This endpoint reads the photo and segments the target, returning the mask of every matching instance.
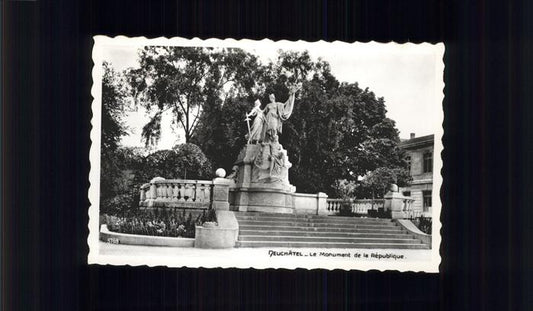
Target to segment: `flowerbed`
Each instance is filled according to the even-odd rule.
[[[121,216],[113,216],[105,215],[105,220],[108,230],[114,232],[132,234],[155,236],[176,237],[195,238],[195,225],[201,225],[205,222],[216,222],[216,215],[213,210],[204,211],[195,218],[191,212],[169,210],[158,210],[147,212],[139,212]]]

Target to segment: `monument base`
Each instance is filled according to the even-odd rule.
[[[236,211],[249,212],[281,213],[288,214],[294,214],[294,201],[292,193],[282,189],[275,189],[260,187],[241,187],[230,190],[230,194],[233,198],[232,209]]]
[[[292,166],[287,157],[286,151],[282,149],[283,158],[274,164],[279,166],[271,170],[271,155],[268,153],[271,148],[268,144],[249,144],[244,147],[235,163],[233,176],[235,183],[230,189],[229,201],[231,210],[240,211],[290,214],[294,213],[294,201],[293,194],[296,188],[288,183],[288,169]]]

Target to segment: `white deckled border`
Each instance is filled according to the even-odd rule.
[[[193,250],[186,254],[187,250],[177,251],[177,256],[163,256],[146,254],[145,256],[111,255],[100,255],[99,236],[100,159],[101,133],[101,95],[103,50],[108,46],[128,46],[135,47],[146,45],[195,46],[212,47],[243,47],[259,49],[264,48],[294,49],[311,48],[315,50],[333,46],[337,48],[360,46],[369,47],[377,53],[382,53],[384,44],[375,42],[363,43],[328,42],[322,41],[313,42],[297,41],[274,41],[267,39],[259,40],[212,39],[156,38],[150,39],[143,37],[130,38],[122,36],[112,38],[104,36],[95,36],[92,57],[94,64],[92,72],[93,85],[90,92],[93,97],[92,107],[90,160],[91,166],[89,177],[90,186],[88,196],[90,202],[88,227],[89,231],[87,242],[89,247],[88,264],[109,264],[116,265],[186,267],[196,268],[200,267],[213,268],[254,268],[258,269],[277,268],[293,269],[298,268],[314,269],[373,270],[385,271],[390,270],[420,272],[439,272],[439,266],[441,261],[440,250],[441,237],[440,232],[442,225],[440,221],[441,210],[440,191],[442,184],[441,168],[443,164],[441,156],[443,149],[442,141],[443,133],[442,123],[434,125],[434,155],[432,213],[433,222],[432,241],[433,246],[425,260],[414,258],[421,251],[396,250],[348,249],[344,250],[318,249],[291,249],[296,251],[309,252],[363,252],[370,253],[374,252],[406,254],[407,260],[390,261],[331,258],[289,257],[268,257],[268,249]],[[444,84],[443,80],[444,66],[444,43],[432,44],[427,43],[417,44],[410,43],[400,44],[387,42],[387,53],[415,47],[415,53],[433,53],[435,57],[435,93],[443,103],[444,96]],[[443,120],[442,104],[440,109],[432,109],[436,120]]]

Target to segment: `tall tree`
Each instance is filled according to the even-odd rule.
[[[102,94],[101,101],[102,105],[101,126],[101,148],[104,155],[114,152],[117,148],[120,140],[123,135],[126,134],[126,127],[122,120],[124,113],[124,106],[125,92],[118,74],[109,63],[103,62],[102,66],[104,71],[102,78]]]
[[[108,212],[113,209],[112,200],[118,193],[122,175],[122,171],[118,164],[117,158],[119,142],[121,138],[126,132],[126,127],[123,122],[125,90],[122,87],[120,76],[117,74],[109,63],[105,62],[102,64],[104,72],[102,78],[102,93],[101,102],[102,106],[101,113],[101,176],[100,180],[101,196],[101,211]]]
[[[281,52],[277,60],[262,67],[261,74],[255,77],[260,88],[252,96],[234,97],[205,117],[201,125],[213,130],[218,136],[212,147],[206,149],[206,154],[215,164],[229,169],[236,156],[245,143],[246,125],[244,121],[244,113],[250,109],[254,100],[260,98],[263,103],[267,103],[269,94],[274,93],[281,102],[288,96],[288,86],[295,83],[302,83],[302,89],[298,94],[292,117],[285,124],[280,141],[288,151],[289,158],[293,165],[289,172],[291,181],[297,188],[299,192],[314,192],[323,191],[335,196],[337,180],[342,179],[357,183],[357,176],[363,176],[380,167],[388,167],[394,169],[404,167],[402,151],[398,148],[399,137],[394,122],[386,117],[385,103],[383,98],[378,98],[368,89],[363,90],[355,83],[340,83],[332,74],[329,64],[323,60],[313,61],[307,53]],[[210,140],[202,139],[199,144]]]
[[[189,142],[194,137],[203,114],[207,105],[220,101],[223,103],[229,95],[238,94],[254,87],[255,82],[251,74],[253,68],[259,67],[256,57],[239,49],[219,49],[196,47],[147,46],[140,51],[139,58],[140,68],[127,71],[128,78],[132,90],[132,94],[140,105],[144,106],[151,115],[151,119],[143,128],[142,135],[147,145],[154,144],[159,140],[161,133],[161,119],[164,112],[169,111],[173,114],[173,123],[178,125],[185,131],[185,142]]]

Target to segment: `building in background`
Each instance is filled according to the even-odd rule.
[[[406,160],[408,164],[408,168],[413,179],[410,186],[399,188],[404,196],[409,196],[414,199],[413,210],[419,212],[425,216],[431,216],[432,202],[433,170],[434,144],[434,135],[429,135],[416,138],[414,133],[410,133],[410,139],[402,140],[399,146],[406,152]]]

